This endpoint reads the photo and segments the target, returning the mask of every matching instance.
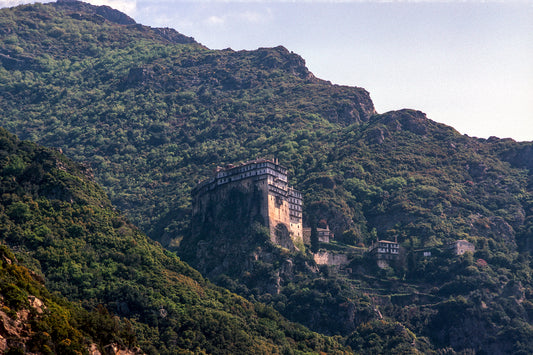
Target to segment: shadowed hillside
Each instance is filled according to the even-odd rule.
[[[0,10],[0,125],[23,138],[61,149],[68,157],[87,164],[114,204],[153,239],[172,249],[220,283],[250,298],[259,298],[275,306],[286,315],[325,333],[335,333],[340,330],[321,326],[339,317],[328,305],[356,305],[372,315],[351,320],[343,332],[355,341],[372,329],[388,334],[397,328],[380,325],[376,310],[387,319],[400,322],[420,337],[427,337],[439,348],[451,347],[457,351],[516,352],[531,350],[531,252],[533,244],[532,143],[492,138],[485,140],[461,135],[451,127],[430,120],[421,112],[409,109],[377,114],[365,89],[335,85],[312,76],[301,57],[282,47],[262,48],[254,51],[212,50],[173,30],[149,28],[112,9],[75,2],[29,5]],[[287,258],[283,250],[265,248],[265,255],[278,255],[262,263],[266,283],[255,287],[249,264],[239,264],[253,255],[256,245],[233,243],[251,238],[252,225],[228,236],[214,229],[198,236],[190,233],[191,189],[219,165],[275,156],[289,171],[291,185],[304,192],[304,224],[323,220],[334,231],[338,250],[363,250],[377,238],[398,240],[406,255],[399,267],[380,270],[364,254],[353,258],[348,275],[312,265],[311,254],[289,255],[292,264],[313,269],[280,280],[279,294],[265,291]],[[448,243],[464,239],[475,245],[475,253],[455,258],[438,254]],[[237,263],[217,274],[212,272],[230,258]],[[93,296],[75,288],[68,291],[90,300]],[[432,259],[418,258],[418,252],[434,250]],[[203,251],[201,259],[194,252],[200,245]]]
[[[9,348],[15,349],[25,343],[27,352],[33,349],[46,353],[45,345],[55,352],[67,353],[89,347],[91,337],[100,348],[112,344],[123,347],[139,344],[144,353],[204,352],[221,354],[248,353],[270,354],[295,351],[343,353],[342,348],[335,340],[313,333],[301,326],[290,323],[269,307],[261,304],[253,304],[234,294],[214,286],[201,277],[199,273],[141,233],[114,210],[102,190],[88,178],[89,172],[55,151],[19,140],[0,128],[0,237],[4,255],[0,267],[3,276],[0,288]],[[7,316],[17,319],[13,312],[24,312],[25,308],[30,314],[27,326],[20,324],[19,342],[13,342],[14,332],[7,327]],[[43,279],[50,291],[57,292],[93,311],[89,313],[49,294],[35,279]],[[16,250],[17,258],[34,272],[14,265],[14,257],[6,247]],[[37,310],[32,296],[44,300],[43,315]],[[112,317],[109,312],[117,314],[121,319]]]

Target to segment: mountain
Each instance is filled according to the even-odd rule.
[[[5,344],[13,350],[25,344],[27,351],[67,353],[92,347],[103,349],[112,345],[132,352],[157,353],[197,352],[216,353],[252,353],[313,352],[346,353],[335,340],[313,333],[301,326],[290,323],[271,308],[258,303],[253,304],[236,295],[212,285],[186,264],[141,233],[116,212],[102,190],[90,179],[91,175],[87,168],[68,160],[57,151],[40,147],[32,143],[21,141],[0,128],[0,204],[1,278],[0,287],[3,327],[0,331]],[[76,305],[58,297],[55,293],[60,293]],[[18,334],[18,342],[11,339]],[[15,254],[21,265],[16,263]]]
[[[153,29],[137,24],[119,24],[99,16],[100,8],[77,2],[59,2],[45,5],[38,4],[3,10],[0,30],[4,35],[2,50],[3,57],[2,125],[22,138],[61,148],[69,156],[91,164],[100,182],[107,187],[112,201],[155,239],[167,244],[183,233],[183,225],[188,223],[189,190],[218,164],[228,163],[277,152],[289,139],[286,132],[299,131],[305,135],[309,129],[328,128],[336,121],[340,125],[366,121],[375,110],[367,92],[363,89],[333,86],[312,76],[305,67],[303,59],[282,47],[252,51],[213,51],[170,29]],[[28,124],[24,130],[12,117],[23,117]],[[32,73],[33,79],[21,80],[11,76],[16,73],[25,76]]]
[[[114,204],[136,225],[217,282],[250,298],[268,302],[289,317],[327,334],[341,334],[357,349],[371,334],[404,334],[403,340],[415,335],[421,349],[426,339],[436,349],[493,353],[531,353],[532,302],[531,257],[533,230],[532,167],[533,143],[494,138],[479,139],[462,135],[450,127],[428,119],[424,113],[409,109],[377,114],[368,93],[362,88],[335,85],[312,76],[301,57],[282,47],[262,48],[254,51],[212,50],[173,30],[146,27],[112,9],[69,1],[30,5],[0,10],[0,125],[19,136],[62,151],[75,160],[87,164]],[[276,157],[289,171],[291,185],[304,192],[304,225],[318,220],[330,226],[336,242],[320,246],[328,253],[353,253],[345,268],[314,265],[312,254],[289,254],[270,244],[256,245],[252,237],[261,238],[261,232],[250,227],[230,236],[213,230],[204,236],[191,233],[191,189],[200,181],[210,176],[216,167],[263,157]],[[398,241],[405,252],[404,262],[393,268],[379,269],[363,250],[377,238]],[[449,243],[464,239],[475,245],[475,253],[455,257],[442,252]],[[81,299],[92,299],[82,288],[73,290]],[[282,266],[292,264],[294,272],[283,275]],[[259,247],[256,263],[247,263]],[[424,251],[433,253],[430,258],[419,257]],[[203,247],[201,256],[192,251]]]

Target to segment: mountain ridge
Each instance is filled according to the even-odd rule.
[[[95,180],[103,185],[113,203],[154,239],[179,253],[194,266],[210,264],[201,269],[218,283],[249,298],[268,302],[286,315],[322,332],[340,334],[341,330],[329,325],[338,320],[338,309],[349,307],[346,326],[341,332],[356,343],[367,333],[391,334],[395,329],[409,339],[409,331],[438,350],[452,347],[455,351],[518,352],[532,347],[526,341],[531,329],[531,280],[529,267],[533,236],[531,142],[471,138],[430,119],[420,111],[406,109],[377,114],[366,89],[335,85],[311,76],[303,59],[280,46],[253,51],[211,50],[195,42],[167,39],[161,31],[137,25],[119,25],[108,20],[93,22],[94,9],[76,19],[54,4],[24,6],[0,11],[1,52],[20,61],[20,65],[3,58],[0,68],[0,124],[23,138],[60,148],[73,159],[87,163],[94,171]],[[320,246],[336,251],[369,246],[374,240],[396,238],[407,251],[405,263],[397,268],[379,269],[366,255],[356,256],[349,266],[351,273],[326,266],[314,269],[317,273],[301,272],[298,266],[309,262],[310,254],[289,255],[268,245],[259,253],[250,241],[254,231],[242,229],[231,235],[220,233],[193,236],[190,232],[190,192],[196,182],[209,176],[216,166],[263,157],[276,157],[289,170],[290,184],[304,193],[304,224],[323,220],[335,232],[335,244]],[[468,239],[476,248],[475,254],[454,258],[439,252],[445,245],[459,239]],[[408,331],[379,323],[377,314],[406,326]],[[268,291],[282,271],[289,275],[291,262],[296,272],[280,280],[280,284]],[[436,256],[426,259],[418,257],[419,250],[431,250]],[[202,246],[202,259],[186,251]],[[478,337],[478,343],[470,344],[462,334]],[[515,330],[518,338],[505,336]],[[446,311],[459,316],[447,318]],[[486,335],[477,331],[485,326]],[[262,273],[266,278],[252,279]]]
[[[93,12],[98,15],[102,16],[105,19],[120,25],[132,25],[137,24],[135,20],[122,12],[105,5],[99,6],[90,5],[84,2],[75,0],[58,0],[55,2],[55,6],[67,8],[70,8],[74,10],[80,10],[84,12]]]

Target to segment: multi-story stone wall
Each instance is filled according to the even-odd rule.
[[[254,207],[258,207],[264,224],[269,230],[271,242],[291,249],[295,248],[294,243],[302,242],[302,194],[288,185],[287,170],[275,161],[261,159],[247,162],[237,166],[229,165],[223,168],[217,168],[213,177],[200,183],[193,191],[193,215],[204,214],[209,206],[215,206],[221,202],[231,198],[230,191],[238,190],[253,197]]]

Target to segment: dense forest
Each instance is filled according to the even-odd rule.
[[[283,320],[277,312],[215,288],[175,256],[174,252],[219,284],[251,300],[269,304],[287,317],[325,334],[343,336],[342,343],[360,352],[374,353],[403,347],[424,352],[532,353],[533,287],[531,260],[533,233],[533,143],[494,138],[479,139],[460,134],[452,128],[432,121],[421,112],[409,109],[377,114],[368,93],[362,88],[333,85],[310,74],[302,58],[282,47],[262,48],[254,51],[212,50],[171,29],[156,29],[144,26],[116,10],[70,1],[0,9],[0,125],[22,138],[59,150],[79,164],[75,166],[56,152],[20,142],[3,132],[5,143],[41,152],[41,164],[21,152],[2,160],[3,204],[2,241],[14,250],[20,262],[46,279],[46,287],[78,301],[90,312],[100,303],[131,321],[141,348],[152,342],[157,349],[203,349],[210,353],[225,346],[219,335],[197,337],[183,329],[183,322],[204,334],[215,323],[202,324],[196,313],[182,315],[190,301],[221,325],[226,317],[238,317],[227,332],[243,346],[273,348],[278,335],[288,350],[297,342],[303,351],[343,349],[336,340],[316,335]],[[328,251],[354,253],[348,273],[333,267],[317,267],[308,251],[292,254],[265,242],[264,231],[252,224],[224,232],[213,230],[200,236],[191,235],[191,189],[218,166],[263,157],[275,157],[289,169],[290,183],[304,193],[304,224],[323,220],[335,232],[335,243],[320,246]],[[381,270],[361,251],[376,239],[397,238],[405,252],[403,264]],[[441,251],[449,243],[462,238],[474,244],[477,252],[455,257]],[[275,332],[251,321],[248,309],[281,325]],[[216,302],[184,287],[199,284]],[[160,309],[186,318],[157,317]],[[92,265],[88,255],[100,255],[103,264]],[[243,324],[256,332],[240,339]],[[170,251],[148,240],[135,225]],[[420,258],[420,251],[432,251],[432,258]],[[238,264],[258,254],[257,262]],[[194,250],[203,247],[202,259]],[[293,328],[305,335],[290,335]],[[284,274],[288,262],[294,268]],[[132,301],[116,301],[131,295]],[[127,221],[113,206],[127,215]],[[157,290],[145,286],[155,283]]]
[[[88,348],[89,340],[100,350],[110,345],[129,350],[156,354],[195,353],[201,352],[222,354],[247,353],[263,354],[324,352],[331,353],[346,353],[345,349],[334,339],[313,333],[301,326],[287,321],[271,308],[259,303],[253,304],[238,296],[209,283],[196,271],[144,235],[116,212],[102,190],[88,178],[86,168],[67,159],[58,152],[19,140],[0,128],[0,198],[1,274],[0,291],[3,307],[1,312],[17,320],[17,311],[27,309],[31,313],[25,333],[7,335],[16,339],[8,344],[12,350],[37,351],[44,353],[74,353]],[[30,301],[36,297],[44,302],[41,317]],[[57,296],[58,292],[68,298],[74,305]],[[17,266],[14,255],[25,266]],[[47,290],[41,284],[45,279]],[[8,327],[4,317],[4,329]]]
[[[127,321],[114,317],[103,307],[96,307],[90,312],[76,304],[71,303],[56,294],[52,293],[43,286],[43,278],[20,264],[12,252],[4,245],[0,245],[0,279],[1,311],[0,352],[8,354],[27,353],[25,352],[52,354],[56,353],[69,354],[85,352],[89,349],[102,349],[110,345],[122,350],[137,351],[137,341],[131,326]]]

